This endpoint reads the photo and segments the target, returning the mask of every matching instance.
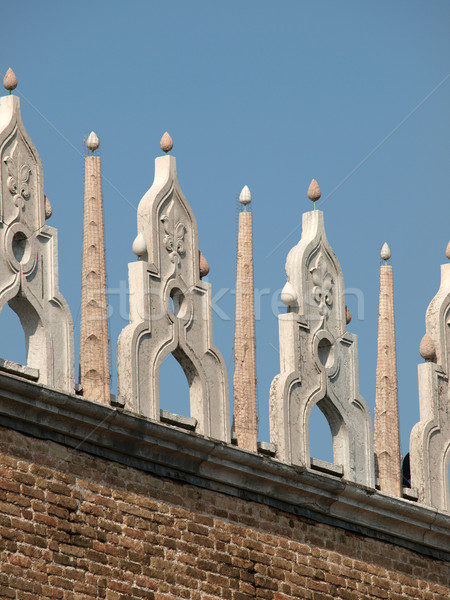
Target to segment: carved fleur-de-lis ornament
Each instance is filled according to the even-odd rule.
[[[172,207],[168,214],[164,214],[161,218],[165,234],[163,241],[164,246],[170,255],[170,259],[174,264],[178,264],[183,256],[184,257],[186,251],[185,248],[184,238],[186,230],[185,224],[177,220]]]
[[[7,169],[7,173],[8,175],[6,185],[11,195],[13,196],[15,205],[20,209],[24,209],[25,205],[25,201],[29,199],[31,194],[29,182],[32,172],[30,167],[23,159],[19,153],[17,140],[13,146],[11,152],[4,159]]]
[[[312,290],[312,297],[314,301],[318,306],[319,314],[323,317],[323,321],[327,320],[333,303],[333,299],[332,295],[333,291],[332,287],[334,283],[333,277],[327,270],[327,266],[322,254],[320,254],[314,267],[310,271],[314,286]]]

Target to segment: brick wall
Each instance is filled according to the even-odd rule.
[[[395,546],[301,518],[258,504],[151,475],[50,442],[41,441],[0,427],[0,598],[86,600],[97,598],[112,600],[168,600],[175,598],[210,600],[220,598],[235,600],[261,599],[286,600],[293,598],[320,600],[336,599],[384,598],[394,600],[420,599],[427,600],[448,599],[450,592],[450,565]]]

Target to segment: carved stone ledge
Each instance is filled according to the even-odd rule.
[[[343,477],[343,473],[344,474],[342,465],[336,465],[332,463],[315,458],[311,458],[311,469],[324,473],[335,476],[339,477]]]
[[[378,492],[372,488],[299,466],[287,465],[275,459],[237,448],[227,443],[183,431],[178,427],[172,427],[129,412],[62,393],[12,375],[0,373],[0,425],[43,439],[49,440],[159,476],[166,477],[203,488],[261,503],[293,514],[398,545],[437,559],[449,560],[450,515],[425,506]]]
[[[195,431],[197,424],[197,420],[192,417],[187,417],[180,415],[174,414],[167,411],[160,409],[160,421],[164,423],[190,431]]]
[[[28,379],[35,381],[38,381],[39,377],[39,370],[29,367],[4,359],[0,359],[0,371],[3,371],[9,373]]]

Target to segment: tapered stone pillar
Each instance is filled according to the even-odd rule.
[[[238,246],[236,288],[235,342],[234,347],[235,354],[234,389],[234,430],[238,446],[256,452],[257,448],[257,422],[256,399],[254,306],[253,260],[252,237],[252,213],[246,209],[251,200],[250,189],[245,185],[240,195],[239,200],[244,207],[244,211],[239,213]]]
[[[378,322],[378,342],[376,382],[374,447],[378,468],[378,478],[380,490],[389,494],[402,497],[401,462],[400,453],[397,387],[396,354],[394,307],[393,277],[392,266],[383,264],[380,269],[379,317]],[[390,258],[390,247],[385,243],[381,250],[381,258],[386,261]]]
[[[110,379],[107,311],[105,257],[103,223],[101,168],[101,158],[93,155],[99,145],[99,140],[93,131],[88,138],[87,145],[92,155],[85,158],[85,185],[82,286],[80,353],[80,381],[83,391],[83,395],[90,399],[109,404],[110,400]]]

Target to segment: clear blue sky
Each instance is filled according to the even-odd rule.
[[[312,208],[305,194],[311,179],[316,177],[322,189],[327,235],[343,267],[346,287],[360,290],[363,306],[351,295],[347,301],[354,317],[348,329],[359,335],[360,391],[373,411],[375,384],[379,249],[384,240],[391,245],[394,274],[402,451],[407,452],[410,429],[418,419],[417,366],[426,308],[439,286],[439,270],[450,235],[449,218],[450,167],[450,4],[446,1],[349,2],[321,1],[202,1],[67,2],[19,0],[1,3],[0,72],[11,66],[18,76],[23,120],[43,160],[46,191],[54,210],[50,224],[59,229],[60,287],[72,310],[78,349],[83,199],[82,137],[94,129],[101,139],[108,281],[113,290],[127,280],[127,263],[136,260],[130,249],[136,233],[136,207],[153,180],[153,158],[160,154],[159,139],[166,129],[172,134],[181,185],[195,212],[199,228],[200,247],[210,264],[213,293],[234,288],[236,249],[236,195],[246,183],[253,193],[255,286],[264,292],[256,328],[260,439],[269,441],[268,404],[270,381],[279,371],[277,309],[270,305],[285,281],[284,263],[289,250],[300,238],[301,213]],[[217,305],[230,319],[214,314],[215,341],[227,363],[231,383],[233,370],[234,296],[228,291]],[[126,324],[117,292],[110,295],[113,374],[118,333]],[[171,411],[188,411],[184,384],[161,403]],[[17,346],[6,340],[7,358],[20,358],[22,341]],[[321,454],[320,427],[315,424],[313,454]]]

